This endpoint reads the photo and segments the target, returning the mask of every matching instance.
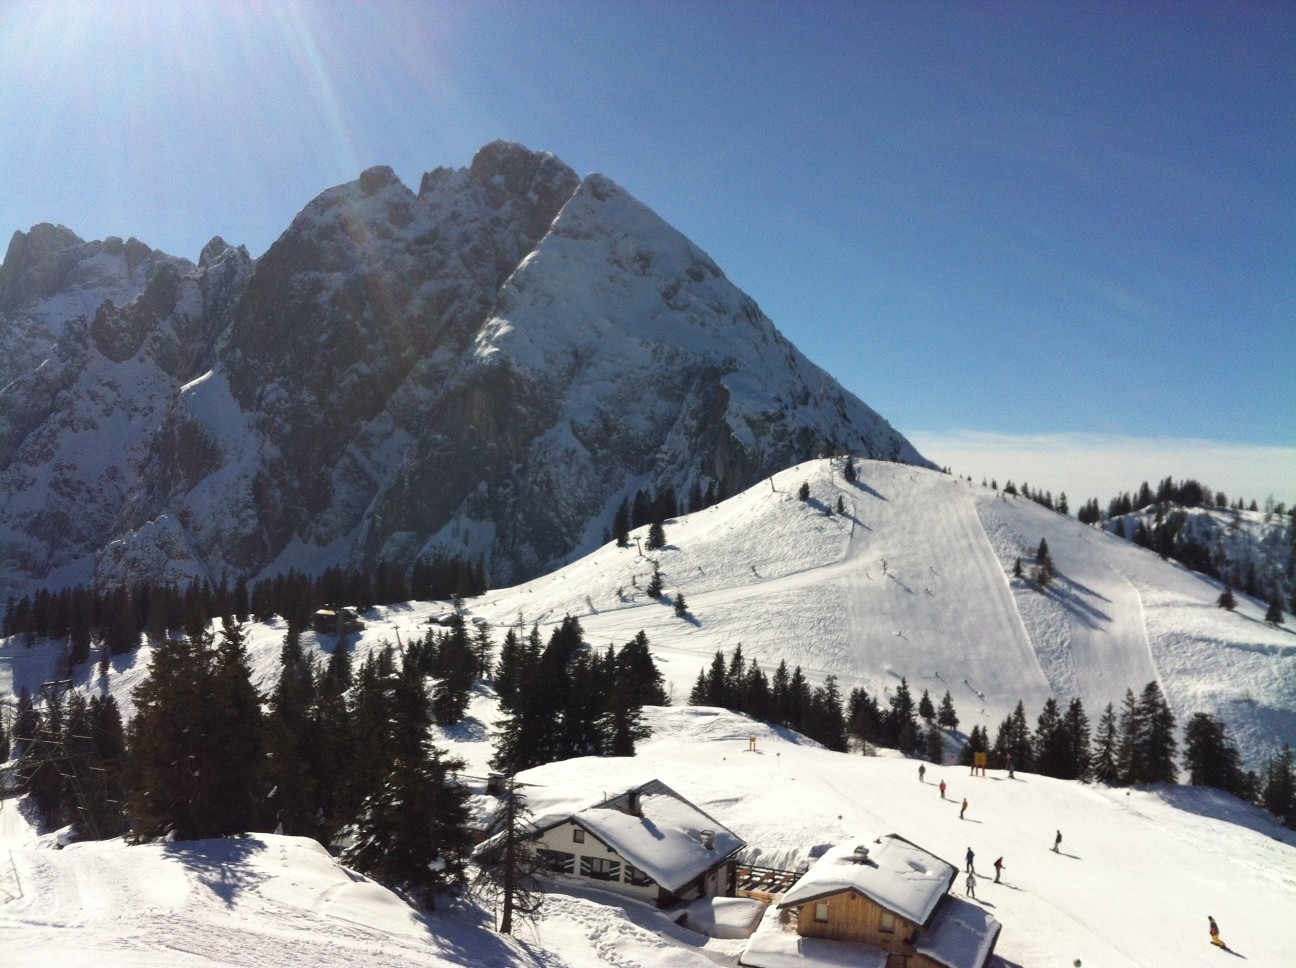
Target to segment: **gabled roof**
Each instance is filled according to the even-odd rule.
[[[895,834],[871,840],[849,841],[826,852],[784,896],[778,908],[797,906],[837,894],[853,891],[873,901],[888,911],[913,923],[925,926],[958,874],[954,866]],[[868,859],[860,863],[855,854],[857,845],[868,848]]]
[[[914,946],[916,951],[949,968],[983,968],[993,949],[1003,925],[979,906],[953,896],[947,896],[927,928],[916,941]]]
[[[662,887],[674,892],[745,846],[742,839],[661,781],[652,780],[587,808],[571,813],[548,814],[535,823],[539,833],[570,821],[583,827]],[[633,794],[638,798],[638,815],[629,813]],[[702,831],[711,831],[711,848],[703,845]]]

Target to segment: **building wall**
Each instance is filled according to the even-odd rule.
[[[550,876],[569,877],[580,882],[640,899],[654,904],[658,902],[660,887],[652,880],[642,886],[630,883],[627,878],[631,875],[630,866],[620,855],[578,824],[568,821],[543,832],[537,839],[537,846],[543,849],[572,855],[571,871],[567,873],[552,872]],[[588,866],[582,863],[586,859],[592,862],[610,862],[616,865],[616,879],[588,876],[581,872]],[[576,831],[580,831],[584,838],[584,843],[576,841]]]
[[[798,908],[797,930],[802,936],[848,941],[863,941],[887,951],[899,954],[913,954],[907,939],[913,937],[917,926],[908,920],[892,915],[893,928],[889,931],[883,930],[885,911],[881,906],[857,893],[850,891],[802,905]],[[827,903],[827,921],[816,920],[817,904]]]

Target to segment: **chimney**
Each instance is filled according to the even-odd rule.
[[[627,796],[627,811],[631,816],[642,817],[642,809],[639,789],[635,788],[628,791]]]
[[[713,850],[714,846],[715,832],[709,829],[701,831],[699,836],[701,844],[706,850]]]
[[[869,858],[869,848],[863,845],[859,845],[854,848],[852,856],[853,863],[861,864],[867,863]]]

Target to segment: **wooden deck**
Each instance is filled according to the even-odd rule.
[[[749,897],[769,903],[786,892],[801,876],[800,872],[750,865],[739,866],[736,873],[736,892],[738,896]]]

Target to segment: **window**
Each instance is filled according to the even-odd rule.
[[[581,856],[581,875],[597,880],[612,881],[620,880],[620,862],[606,858],[594,858]]]
[[[578,843],[585,843],[585,830],[578,828],[573,828],[572,835],[573,842]]]
[[[814,917],[815,922],[828,922],[828,910],[829,906],[827,902],[818,902],[815,904]]]
[[[653,883],[652,879],[641,870],[626,862],[625,867],[624,882],[636,886],[648,886]]]
[[[569,874],[574,873],[575,865],[575,855],[567,852],[547,849],[538,849],[537,854],[546,870],[551,872]]]
[[[884,933],[893,933],[895,930],[895,918],[892,913],[883,911],[880,918],[880,931]]]

